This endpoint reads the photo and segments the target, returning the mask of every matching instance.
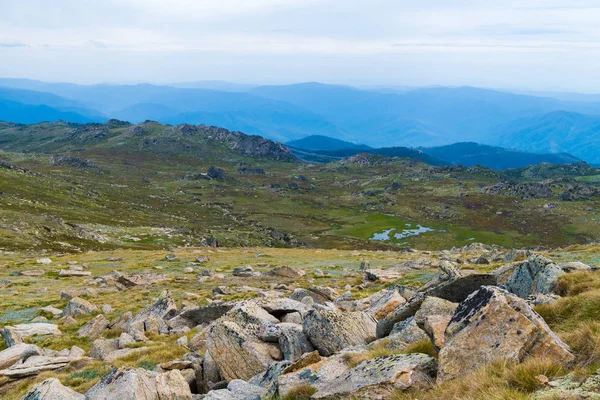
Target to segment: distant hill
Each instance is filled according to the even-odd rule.
[[[480,165],[495,169],[521,168],[542,163],[559,164],[567,164],[580,162],[581,160],[567,153],[549,154],[541,154],[514,150],[468,142],[463,142],[445,146],[420,149],[433,156],[453,164],[460,164],[468,166]]]
[[[417,159],[427,164],[434,165],[446,165],[450,163],[441,160],[422,151],[404,147],[383,148],[373,149],[350,149],[328,150],[307,150],[291,147],[291,151],[299,158],[311,162],[324,163],[336,161],[363,153],[370,154],[379,155],[387,157],[408,158]]]
[[[97,121],[98,118],[89,117],[76,112],[59,110],[45,105],[34,105],[26,104],[0,99],[0,121],[5,121],[17,123],[29,124],[47,121],[56,121],[61,120],[65,121],[83,123]]]
[[[566,152],[591,163],[600,163],[600,116],[582,114],[562,111],[558,111],[535,117],[517,120],[499,127],[496,132],[494,143],[501,146],[537,152],[548,152],[553,153]]]
[[[301,139],[292,141],[285,143],[289,146],[302,149],[315,150],[330,150],[353,149],[370,149],[371,147],[361,144],[357,144],[321,135],[312,135]]]

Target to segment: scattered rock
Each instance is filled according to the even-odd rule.
[[[84,299],[77,297],[70,299],[62,313],[62,316],[69,316],[88,315],[98,310],[96,306]]]

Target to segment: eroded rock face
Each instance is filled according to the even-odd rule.
[[[558,364],[570,364],[574,358],[567,346],[552,332],[540,316],[532,310],[524,300],[497,287],[486,286],[471,295],[458,306],[445,332],[445,344],[439,352],[438,382],[461,377],[482,365],[501,359],[519,363],[531,357],[542,356],[551,357]]]
[[[321,355],[328,356],[349,346],[364,345],[369,343],[376,339],[375,333],[376,327],[376,322],[374,318],[365,312],[349,312],[345,313],[334,311],[323,311],[311,310],[305,315],[303,323],[304,332],[308,337],[311,342]]]
[[[192,395],[190,389],[185,379],[178,370],[173,370],[162,374],[154,373],[141,369],[117,368],[106,375],[86,393],[86,400],[106,400],[110,399],[127,400],[158,400],[162,399],[177,400],[192,400]]]
[[[78,393],[67,387],[63,386],[59,380],[54,378],[50,378],[36,385],[25,394],[20,400],[85,400],[85,395]]]
[[[436,360],[424,354],[403,354],[380,357],[365,361],[350,370],[344,375],[330,382],[326,387],[318,390],[310,399],[330,399],[349,396],[362,399],[382,399],[389,398],[394,390],[405,390],[411,388],[426,389],[431,387],[435,381]]]
[[[527,261],[517,265],[514,271],[505,284],[509,291],[522,298],[526,298],[531,295],[542,294],[549,294],[553,292],[557,280],[564,272],[559,266],[547,258],[537,255],[531,255]]]

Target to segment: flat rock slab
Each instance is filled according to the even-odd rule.
[[[35,355],[41,355],[42,351],[37,346],[23,343],[17,344],[2,351],[0,351],[0,370],[6,369],[17,363],[19,361]]]

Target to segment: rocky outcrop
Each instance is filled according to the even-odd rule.
[[[141,272],[128,275],[123,275],[119,274],[118,278],[118,282],[126,287],[143,286],[147,286],[152,285],[156,283],[164,281],[169,279],[163,274],[161,274],[150,272]]]
[[[376,321],[373,317],[364,312],[351,312],[345,313],[334,311],[324,311],[310,310],[304,317],[303,325],[304,331],[314,346],[322,356],[329,356],[347,347],[367,344],[375,339]]]
[[[63,386],[59,380],[55,378],[50,378],[36,385],[25,394],[20,400],[85,400],[85,395],[78,393],[67,387]]]
[[[429,389],[435,381],[436,362],[434,358],[423,354],[401,354],[380,357],[365,361],[350,370],[346,374],[331,381],[326,388],[321,388],[310,399],[336,399],[342,397],[351,397],[355,399],[380,399],[389,398],[395,390],[406,390],[410,388],[421,389]]]
[[[524,300],[500,288],[486,286],[471,295],[458,306],[445,332],[445,344],[439,352],[438,382],[461,377],[480,366],[488,364],[495,360],[502,359],[519,363],[531,357],[542,356],[551,357],[558,364],[568,365],[574,358],[567,346],[551,331],[541,317],[532,310]]]

